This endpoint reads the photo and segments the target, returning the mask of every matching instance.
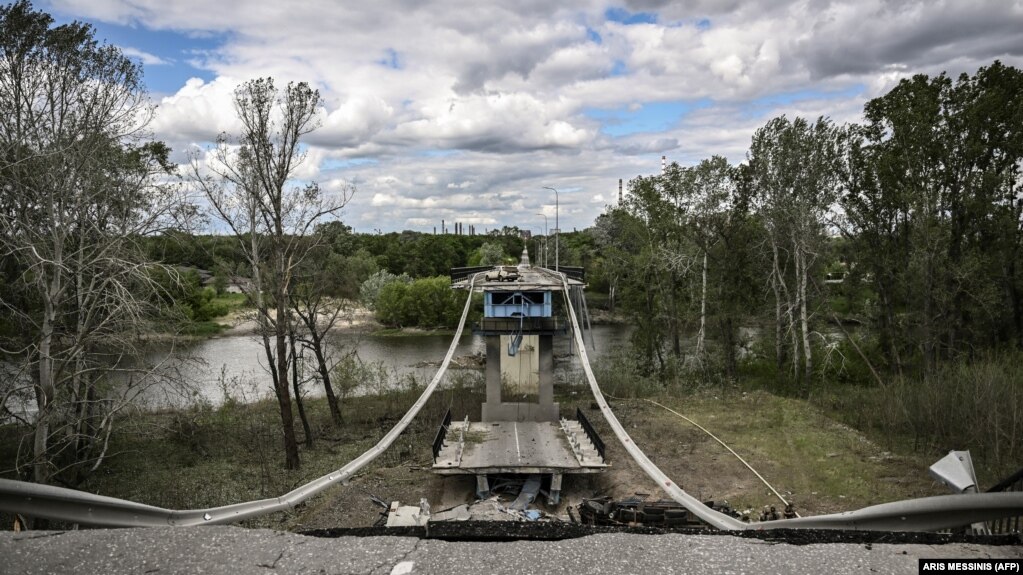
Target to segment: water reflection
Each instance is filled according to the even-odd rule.
[[[196,401],[219,405],[228,397],[238,401],[248,402],[273,397],[273,391],[262,342],[257,337],[234,336],[210,339],[152,352],[149,361],[171,363],[182,380],[190,383],[187,393],[171,387],[153,386],[142,395],[148,407],[154,408],[183,406]],[[428,383],[434,375],[450,344],[451,336],[419,334],[396,336],[377,336],[348,332],[337,332],[329,335],[328,350],[335,359],[353,351],[363,364],[383,366],[391,385],[396,386],[413,378],[420,384]],[[555,337],[555,381],[582,380],[582,369],[579,360],[570,350],[569,337]],[[627,343],[629,328],[622,326],[593,326],[594,348],[587,348],[591,361]],[[459,342],[454,358],[485,354],[485,343],[482,337],[465,332]],[[324,393],[318,382],[311,382],[304,387],[309,396],[319,396]],[[306,351],[300,360],[311,370],[315,368],[315,360],[311,352]],[[453,377],[450,369],[447,378]]]

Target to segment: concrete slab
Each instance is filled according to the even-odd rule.
[[[448,431],[445,443],[433,467],[434,471],[441,474],[464,473],[592,473],[602,471],[606,466],[600,458],[592,459],[585,466],[576,455],[560,424],[549,422],[470,422],[467,433],[462,434],[464,422],[454,422]],[[464,437],[464,443],[459,450],[459,437]]]

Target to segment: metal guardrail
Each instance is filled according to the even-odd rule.
[[[989,528],[993,534],[1023,533],[1023,516],[1018,515],[1014,517],[1005,517],[989,522]],[[1023,467],[1015,473],[1011,475],[986,491],[988,493],[1011,492],[1023,492]]]
[[[571,266],[559,265],[559,271],[568,277],[574,279],[581,281],[585,281],[585,268],[576,266]]]
[[[683,490],[651,461],[633,441],[608,405],[592,371],[576,314],[569,298],[569,283],[566,275],[546,270],[560,279],[563,286],[563,295],[568,312],[577,351],[592,393],[603,415],[623,446],[634,460],[658,486],[676,501],[682,504],[693,514],[712,527],[725,530],[739,530],[747,528],[746,524],[736,519],[713,510]]]
[[[453,357],[471,305],[473,287],[478,274],[470,280],[468,295],[459,325],[440,368],[421,395],[401,419],[375,446],[341,468],[308,483],[280,497],[205,509],[171,510],[59,487],[0,479],[0,510],[36,517],[112,527],[182,526],[226,524],[292,508],[337,483],[345,483],[357,472],[382,454],[410,424],[437,387]],[[1023,515],[1023,491],[1015,491],[1019,477],[1005,485],[999,484],[1003,491],[931,497],[882,504],[844,513],[746,524],[715,510],[688,494],[657,467],[635,444],[609,407],[597,383],[588,359],[575,312],[569,304],[569,312],[578,353],[596,402],[625,449],[642,469],[670,496],[698,518],[713,527],[726,530],[794,528],[900,531],[933,531]],[[565,274],[557,274],[565,287],[564,294],[568,298],[568,281]]]
[[[471,267],[456,267],[450,269],[450,276],[452,283],[454,283],[466,279],[470,276],[485,272],[492,270],[495,266],[473,266]]]
[[[712,509],[687,493],[654,464],[632,440],[608,405],[592,371],[575,312],[568,299],[569,286],[565,274],[558,274],[564,286],[564,293],[578,353],[593,395],[602,413],[623,446],[634,460],[661,489],[701,520],[713,527],[724,530],[801,528],[894,531],[934,531],[1023,514],[1023,492],[949,495],[900,501],[873,506],[854,511],[819,516],[777,520],[748,524]]]
[[[433,460],[435,464],[440,451],[443,447],[445,438],[451,422],[451,411],[449,407],[438,430],[432,445]]]
[[[576,414],[576,418],[579,422],[597,451],[603,460],[606,461],[605,448],[605,444],[599,436],[589,420],[585,416],[581,410],[577,407]]]
[[[491,334],[503,334],[507,332],[515,332],[520,330],[527,334],[534,333],[564,333],[567,329],[567,325],[557,317],[525,317],[505,318],[485,317],[474,325],[472,330],[476,333]]]
[[[451,361],[461,336],[472,301],[472,290],[478,274],[472,276],[460,321],[443,362],[431,381],[420,396],[401,419],[377,444],[343,467],[308,483],[280,497],[205,509],[185,510],[171,510],[55,486],[0,479],[0,510],[28,516],[110,527],[192,526],[232,523],[292,508],[338,483],[347,483],[355,473],[373,461],[389,447],[412,421],[438,386]]]

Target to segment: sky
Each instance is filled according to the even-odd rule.
[[[156,112],[149,129],[174,149],[174,161],[186,163],[189,151],[206,150],[219,133],[238,134],[232,99],[234,89],[249,78],[272,76],[279,85],[304,80],[321,92],[320,128],[308,136],[296,178],[315,181],[329,191],[352,183],[356,190],[341,218],[359,232],[414,230],[432,232],[442,221],[475,225],[478,232],[510,225],[534,231],[584,229],[618,197],[618,181],[659,172],[662,158],[688,166],[717,154],[736,164],[744,161],[753,132],[775,116],[829,117],[837,123],[860,122],[864,104],[913,74],[971,73],[995,60],[1023,68],[1023,0],[759,0],[629,0],[618,2],[561,0],[346,1],[50,0],[36,4],[60,22],[79,20],[94,24],[98,39],[116,45],[141,64]]]

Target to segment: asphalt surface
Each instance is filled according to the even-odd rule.
[[[874,573],[918,573],[918,558],[1023,558],[1023,546],[955,543],[941,545],[836,543],[798,545],[719,535],[646,535],[610,533],[557,541],[463,542],[388,536],[321,538],[282,532],[216,526],[199,528],[166,528],[0,533],[0,573],[37,574],[267,573],[364,574],[401,575],[424,573],[452,575],[517,574],[633,574]]]

